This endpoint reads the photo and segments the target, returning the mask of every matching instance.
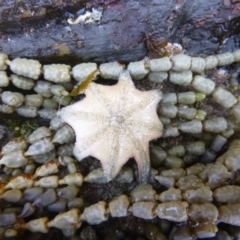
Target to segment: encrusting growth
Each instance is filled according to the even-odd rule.
[[[27,230],[40,233],[47,233],[53,227],[59,229],[66,236],[77,235],[82,222],[85,222],[79,231],[83,234],[85,230],[84,225],[97,225],[109,219],[102,231],[118,232],[123,230],[129,222],[128,230],[137,229],[137,235],[150,240],[161,239],[204,239],[213,237],[227,239],[226,235],[232,235],[222,227],[229,224],[239,231],[240,216],[239,212],[240,202],[239,171],[240,167],[239,154],[240,149],[239,130],[240,115],[239,78],[240,49],[232,52],[203,57],[194,57],[181,54],[155,59],[149,59],[123,64],[117,62],[103,63],[80,63],[75,66],[60,64],[42,65],[39,61],[23,58],[17,58],[10,61],[7,55],[0,53],[0,83],[1,97],[0,112],[4,114],[16,113],[23,117],[36,119],[45,118],[48,125],[43,127],[41,121],[26,134],[12,139],[1,148],[0,199],[1,203],[0,224],[0,239],[16,237],[34,239]],[[144,182],[148,179],[148,184],[136,185],[136,174],[134,164],[122,167],[132,156],[138,164],[140,180]],[[119,80],[116,85],[108,86],[92,82],[99,77],[102,82],[106,79]],[[73,155],[79,160],[91,155],[100,160],[103,168],[96,166],[97,162],[90,158],[78,163]],[[111,218],[123,218],[116,231]],[[168,223],[168,236],[164,237],[160,226]],[[73,103],[81,91],[87,95],[80,101]],[[131,78],[136,82],[138,89],[162,89],[163,95],[160,90],[142,91],[136,89]],[[22,126],[14,124],[13,132],[26,129]],[[162,136],[157,142],[152,143],[148,150],[149,141]],[[227,70],[220,67],[231,64]],[[21,118],[21,123],[25,122],[25,118]],[[15,93],[11,90],[14,85]],[[149,163],[149,150],[151,163]]]

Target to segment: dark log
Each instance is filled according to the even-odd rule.
[[[157,51],[157,46],[164,42],[180,43],[188,54],[207,54],[233,50],[239,48],[240,33],[239,35],[240,5],[239,1],[221,0],[149,0],[110,0],[106,1],[100,0],[83,1],[79,0],[50,0],[46,1],[36,0],[17,1],[13,0],[3,0],[0,4],[0,43],[1,51],[9,55],[11,59],[17,57],[25,57],[38,59],[44,62],[69,62],[73,64],[77,62],[88,61],[102,62],[118,60],[124,62],[134,61],[144,58],[151,51]],[[71,26],[67,21],[71,16],[75,18],[87,10],[91,11],[93,7],[104,11],[100,21],[88,24],[81,23]],[[146,38],[151,43],[146,45]],[[149,45],[154,47],[149,49]]]

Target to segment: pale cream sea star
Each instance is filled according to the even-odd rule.
[[[85,90],[86,97],[82,100],[61,109],[58,114],[62,120],[70,125],[74,129],[76,136],[76,141],[74,149],[74,155],[79,161],[88,156],[93,156],[101,161],[104,173],[108,181],[114,178],[119,172],[124,164],[132,157],[136,160],[139,171],[139,181],[146,182],[148,178],[150,169],[149,150],[149,141],[158,138],[162,135],[162,124],[157,115],[156,110],[158,102],[162,99],[162,95],[159,90],[141,91],[135,88],[130,76],[129,72],[126,70],[121,73],[117,84],[109,86],[91,83],[87,90]]]

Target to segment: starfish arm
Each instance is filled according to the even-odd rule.
[[[110,86],[106,86],[98,84],[93,83],[88,90],[87,93],[87,95],[90,91],[95,98],[95,99],[103,108],[109,113],[116,111],[119,109],[119,101],[118,103],[119,95],[119,90],[117,86],[117,85]]]
[[[90,91],[92,96],[93,95],[99,103],[101,103],[104,108],[110,113],[113,112],[117,112],[123,108],[126,102],[125,98],[129,93],[129,89],[131,90],[135,90],[134,84],[133,83],[128,72],[129,71],[125,71],[120,75],[118,83],[116,85],[108,86],[92,83],[86,93],[88,95]],[[121,101],[118,100],[121,99]]]
[[[123,70],[121,74],[120,74],[118,83],[122,84],[121,83],[121,82],[125,84],[126,85],[135,89],[135,87],[130,75],[129,71],[127,70],[124,71]]]
[[[68,115],[64,118],[64,122],[68,123],[73,129],[75,133],[76,137],[76,139],[79,139],[81,137],[83,139],[88,139],[89,135],[91,139],[91,135],[97,135],[97,132],[107,127],[107,124],[103,117],[98,117],[100,116],[92,114],[94,115],[87,116],[90,114],[85,114],[75,112],[69,115]],[[93,124],[97,122],[99,124]]]
[[[81,113],[86,113],[93,114],[101,116],[107,115],[108,113],[104,107],[94,95],[90,90],[86,91],[86,97],[79,101],[73,104],[63,108],[59,111],[58,110],[58,115],[63,118],[71,112],[72,113],[76,112]]]
[[[157,114],[155,109],[148,108],[141,111],[139,111],[138,114],[136,112],[131,115],[128,119],[128,124],[134,132],[144,136],[146,141],[150,141],[157,138],[161,137],[162,135],[163,126]]]
[[[129,153],[130,148],[123,150],[120,143],[121,134],[117,133],[111,135],[112,129],[110,128],[104,130],[104,132],[101,132],[101,136],[92,136],[90,145],[88,141],[88,147],[84,148],[81,143],[77,140],[74,150],[74,154],[77,158],[81,160],[87,156],[91,156],[96,158],[101,161],[102,166],[104,174],[109,182],[111,180],[118,174],[122,167],[127,161],[130,157],[132,153]]]
[[[115,178],[120,171],[122,166],[128,159],[121,158],[120,154],[121,148],[119,144],[120,143],[119,138],[120,137],[119,134],[114,134],[110,140],[109,138],[108,144],[109,142],[109,147],[107,150],[107,158],[104,159],[107,161],[102,161],[102,165],[104,174],[108,180],[109,181]]]
[[[134,132],[136,136],[139,136],[138,139],[142,139],[147,142],[152,141],[150,140],[156,139],[162,136],[163,127],[161,122],[159,121],[161,120],[156,120],[156,122],[150,122],[139,119],[139,120],[134,122],[135,127],[136,125]]]
[[[109,111],[110,112],[115,112],[119,110],[125,111],[125,115],[127,116],[133,112],[139,109],[145,109],[148,105],[152,105],[157,106],[158,102],[162,99],[162,94],[160,90],[152,90],[143,92],[135,88],[135,87],[128,71],[126,70],[121,73],[118,81],[116,85],[110,86],[99,85],[93,84],[91,87],[91,91],[93,91],[95,96],[98,97],[99,101],[104,101],[104,104]],[[113,105],[112,102],[117,103]]]
[[[125,129],[121,129],[118,133],[119,134],[115,134],[110,144],[109,155],[108,159],[103,165],[104,174],[110,179],[111,179],[115,178],[120,171],[123,165],[133,156],[133,152],[134,146],[127,136],[126,137],[126,133]]]
[[[134,134],[130,135],[129,134],[129,139],[131,139],[132,144],[130,144],[134,146],[134,151],[133,156],[136,162],[137,162],[139,173],[139,182],[147,182],[149,177],[150,171],[150,167],[149,150],[149,146],[148,142],[144,144],[142,144],[142,140],[141,142]]]
[[[135,88],[134,94],[135,96],[131,99],[127,100],[132,103],[131,106],[128,106],[128,110],[126,111],[126,115],[140,114],[139,113],[139,111],[143,111],[146,110],[151,109],[151,111],[156,111],[157,106],[159,102],[162,98],[162,92],[158,90],[151,90],[146,92],[142,92],[136,89]],[[134,100],[134,104],[133,102]]]
[[[139,103],[131,113],[129,113],[129,116],[127,120],[128,124],[133,129],[135,136],[139,135],[139,136],[147,141],[150,141],[154,139],[158,138],[162,136],[162,132],[163,126],[157,114],[156,109],[158,103],[161,98],[161,93],[158,91],[153,91],[155,90],[151,91],[145,92],[147,97]]]
[[[107,137],[109,133],[108,126],[106,126],[99,129],[94,129],[96,130],[87,133],[87,137],[83,136],[80,134],[76,136],[76,141],[74,149],[74,156],[80,161],[84,158],[88,156],[92,156],[97,158],[100,160],[103,158],[99,159],[97,155],[98,153],[100,158],[101,154],[102,155],[104,156],[103,151],[105,142],[106,135]],[[101,146],[100,150],[99,146]]]

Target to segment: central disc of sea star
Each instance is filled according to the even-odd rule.
[[[70,125],[74,129],[76,136],[76,141],[73,153],[79,161],[88,156],[92,156],[100,160],[103,168],[103,172],[109,181],[116,177],[124,164],[132,157],[136,160],[139,171],[139,181],[146,182],[148,178],[150,170],[149,147],[149,141],[161,137],[162,133],[162,124],[159,119],[156,112],[157,105],[163,96],[159,90],[141,91],[135,88],[128,71],[127,70],[121,73],[117,84],[112,86],[108,86],[92,83],[85,92],[86,96],[84,99],[61,109],[58,114],[62,120]]]

